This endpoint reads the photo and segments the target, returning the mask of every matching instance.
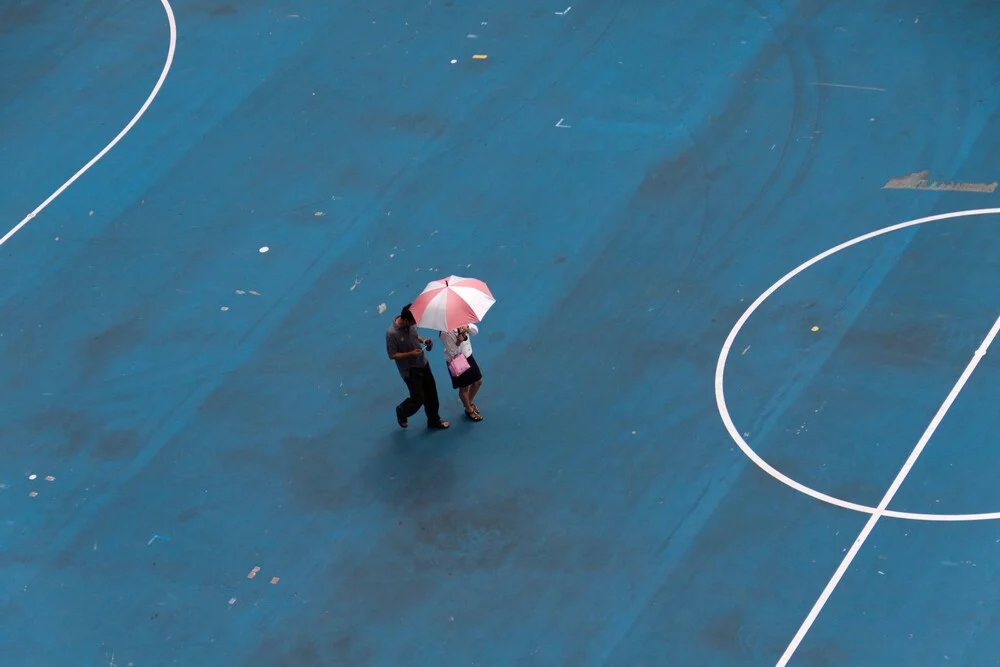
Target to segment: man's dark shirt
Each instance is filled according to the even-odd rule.
[[[386,331],[386,347],[389,355],[406,352],[422,348],[418,334],[415,326],[406,328],[401,327],[395,323]],[[394,360],[401,377],[406,381],[410,369],[417,368],[418,369],[426,367],[428,363],[425,354],[417,356]]]

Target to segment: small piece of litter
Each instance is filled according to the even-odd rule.
[[[259,252],[263,254],[263,253],[267,253],[269,251],[269,247],[265,246],[259,249]]]
[[[819,331],[819,327],[817,326],[813,326],[811,329],[811,331],[815,332]]]
[[[236,601],[236,598],[234,597],[229,600],[229,605],[234,605]]]
[[[32,474],[28,476],[29,481],[30,480],[34,480],[38,477],[37,476],[36,474]]]
[[[381,314],[385,312],[387,308],[386,303],[382,303],[378,305],[378,313]]]
[[[457,59],[452,59],[450,62],[450,64],[457,64]]]
[[[315,218],[316,217],[320,217],[324,215],[324,213],[320,211],[318,211],[314,213]]]
[[[35,491],[31,491],[29,494],[30,497],[35,497],[39,494]]]
[[[637,431],[633,430],[632,433],[632,435],[636,435],[637,433]]]
[[[95,210],[90,210],[89,212],[89,216],[93,216],[95,212],[93,211]]]
[[[45,481],[51,482],[55,480],[54,476],[47,476],[45,479]]]
[[[251,295],[256,296],[260,296],[262,295],[258,292],[253,290],[250,290],[249,293]]]
[[[270,582],[273,586],[273,584],[277,584],[279,582],[279,578],[277,577],[273,577]]]
[[[235,290],[235,293],[238,295],[242,295],[246,293],[244,290]]]
[[[229,308],[225,306],[221,307],[220,310],[224,312],[229,310]]]
[[[475,54],[474,56],[473,54],[473,59],[481,60],[483,59],[487,59],[487,55],[485,54]]]

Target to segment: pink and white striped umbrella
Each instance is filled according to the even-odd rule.
[[[469,324],[479,322],[493,304],[495,300],[487,285],[480,280],[451,275],[447,278],[430,282],[410,307],[419,327],[442,331],[450,331]]]

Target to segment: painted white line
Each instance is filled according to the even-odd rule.
[[[157,96],[171,68],[176,48],[177,29],[174,14],[169,0],[160,0],[166,15],[169,27],[169,44],[166,60],[160,75],[152,91],[136,114],[114,139],[47,198],[2,237],[0,237],[0,247],[24,227],[107,154],[130,131],[144,114]]]
[[[1000,331],[1000,315],[992,327],[933,418],[887,491],[876,509],[872,514],[815,603],[775,667],[784,667],[788,663],[873,529],[881,517],[950,408]]]
[[[820,82],[810,82],[810,85],[826,87],[831,87],[848,89],[861,90],[884,92],[887,90],[880,87],[865,86],[841,84]]]
[[[820,501],[849,510],[893,518],[923,521],[975,521],[1000,519],[1000,512],[960,514],[933,514],[884,510],[849,501],[829,495],[800,483],[774,468],[751,447],[735,424],[729,412],[725,396],[725,371],[729,356],[738,335],[754,312],[781,287],[810,267],[847,248],[888,233],[927,223],[963,217],[1000,214],[1000,208],[989,208],[946,213],[895,224],[857,237],[823,252],[795,268],[772,285],[751,304],[736,323],[723,345],[716,367],[715,390],[717,405],[721,418],[732,439],[746,456],[765,472],[780,482],[802,493]]]

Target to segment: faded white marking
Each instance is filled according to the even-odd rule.
[[[810,82],[810,85],[826,87],[832,87],[848,89],[874,91],[885,92],[886,89],[878,87],[853,85],[842,84],[822,82]]]

